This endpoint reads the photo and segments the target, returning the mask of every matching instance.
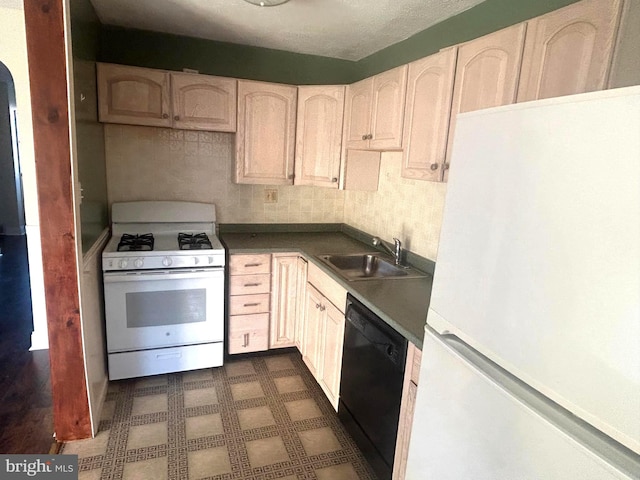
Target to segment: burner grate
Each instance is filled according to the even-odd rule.
[[[152,251],[154,247],[154,239],[153,234],[149,233],[143,234],[136,234],[134,235],[126,233],[122,235],[117,247],[117,251]]]
[[[206,233],[178,233],[178,241],[180,250],[188,250],[207,249],[211,249],[212,245],[210,240]]]

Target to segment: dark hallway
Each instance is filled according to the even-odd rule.
[[[16,236],[0,236],[0,316],[0,453],[48,453],[54,443],[51,393],[49,375],[49,350],[29,351],[32,326],[31,301],[27,255],[26,236]]]

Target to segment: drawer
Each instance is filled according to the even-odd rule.
[[[346,303],[347,290],[338,283],[319,268],[318,266],[311,262],[308,262],[308,274],[307,281],[310,283],[344,314]]]
[[[215,367],[223,365],[223,342],[205,344],[127,352],[108,354],[109,379],[114,380],[183,371]]]
[[[271,270],[271,254],[249,255],[238,255],[231,255],[229,263],[229,272],[231,276],[236,275],[263,274],[270,274]]]
[[[261,274],[257,275],[242,275],[230,276],[229,280],[230,284],[229,292],[231,296],[240,295],[266,293],[270,292],[271,275],[267,274]]]
[[[264,294],[230,296],[229,301],[229,315],[241,315],[261,313],[269,313],[269,304],[270,296],[269,292]]]
[[[234,354],[259,351],[268,350],[269,324],[269,314],[256,314],[254,315],[239,315],[230,317],[229,321],[228,348],[229,354]]]

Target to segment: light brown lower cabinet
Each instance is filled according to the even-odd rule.
[[[305,312],[302,318],[303,328],[301,351],[305,363],[323,390],[328,399],[337,411],[338,406],[345,324],[344,314],[347,291],[313,263],[308,263],[305,308]]]
[[[344,314],[312,285],[307,283],[306,310],[303,340],[303,360],[323,390],[328,399],[337,411],[338,405],[345,323]]]
[[[269,349],[269,330],[271,279],[271,254],[260,254],[258,255],[231,255],[229,265],[229,294],[228,353],[233,354],[261,351]]]
[[[302,281],[299,269],[303,269],[306,277],[306,262],[300,267],[300,258],[297,254],[285,253],[273,253],[272,258],[272,281],[271,304],[271,317],[269,343],[269,349],[296,346],[296,333],[298,326],[299,305],[304,298],[301,294],[299,285]]]
[[[392,480],[404,480],[405,476],[407,460],[415,406],[422,352],[413,343],[409,343],[407,355],[400,413],[400,418],[397,437]]]

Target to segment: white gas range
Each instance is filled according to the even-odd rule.
[[[215,205],[190,202],[142,201],[112,204],[112,237],[102,253],[109,376],[112,380],[219,366],[223,364],[224,338],[224,281],[225,249],[215,234]]]

